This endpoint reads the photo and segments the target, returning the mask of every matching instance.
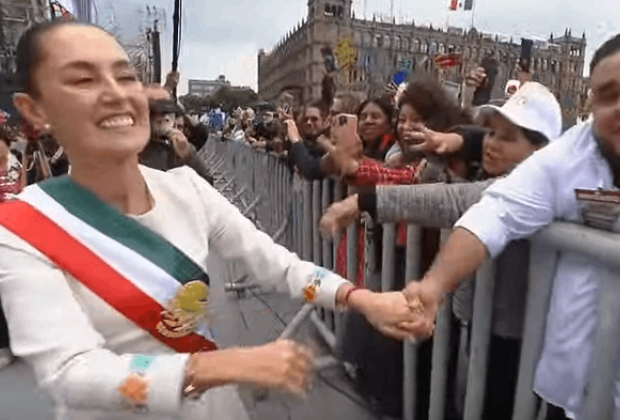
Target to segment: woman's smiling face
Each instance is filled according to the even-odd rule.
[[[78,24],[72,24],[53,28],[38,40],[40,59],[33,76],[36,92],[16,100],[16,105],[34,126],[40,129],[49,124],[51,132],[72,159],[89,158],[116,159],[139,153],[145,146],[149,137],[149,113],[147,100],[141,82],[137,80],[126,53],[111,35],[97,28]]]

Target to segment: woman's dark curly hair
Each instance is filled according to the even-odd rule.
[[[471,123],[471,117],[453,100],[448,95],[439,81],[432,77],[424,75],[425,76],[419,76],[410,81],[406,89],[398,102],[398,108],[401,109],[406,104],[412,106],[420,116],[428,128],[435,131],[444,132],[455,126]]]

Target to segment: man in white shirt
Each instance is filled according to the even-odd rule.
[[[456,289],[460,281],[480,267],[486,259],[496,257],[510,241],[528,237],[557,219],[582,223],[589,217],[578,200],[575,190],[616,189],[620,187],[620,33],[598,49],[591,63],[592,120],[569,131],[558,141],[537,152],[518,167],[506,178],[497,182],[487,190],[482,200],[462,217],[431,268],[420,282],[412,282],[405,291],[410,300],[420,299],[428,315],[427,331],[419,330],[420,334],[430,334],[438,306],[446,294]],[[598,280],[601,268],[596,262],[575,254],[562,253],[555,276],[542,353],[536,368],[534,391],[549,403],[562,409],[580,419],[592,366],[592,354],[598,323]],[[620,382],[615,383],[616,419],[620,419]],[[618,220],[608,226],[608,230],[616,230]]]

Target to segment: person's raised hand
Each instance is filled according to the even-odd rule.
[[[345,229],[359,218],[360,214],[358,203],[358,194],[351,196],[344,200],[332,204],[326,211],[320,221],[320,229],[324,236],[329,237],[334,237],[340,232]]]
[[[294,143],[302,141],[302,138],[296,123],[295,122],[292,118],[290,119],[286,119],[284,122],[286,126],[287,132],[287,136],[288,140],[292,143]]]
[[[183,160],[188,158],[191,153],[191,149],[190,144],[187,138],[179,129],[173,129],[168,132],[167,136],[171,142],[176,155]]]
[[[177,87],[179,83],[180,79],[180,73],[177,71],[172,71],[168,73],[166,77],[166,81],[164,85],[164,88],[170,92],[173,92]]]
[[[478,89],[483,85],[485,80],[487,76],[484,68],[478,66],[466,79],[466,85],[473,88]]]
[[[421,310],[420,306],[413,305],[405,296],[403,292],[396,292],[376,293],[366,290],[360,290],[350,294],[349,303],[350,307],[363,314],[371,325],[380,332],[385,335],[397,339],[416,339],[419,335],[419,331],[425,331],[427,322],[425,315]]]
[[[411,150],[417,152],[432,153],[441,155],[454,153],[460,150],[464,144],[464,140],[459,134],[453,133],[443,133],[428,129],[427,127],[422,124],[418,124],[415,131],[407,134],[408,137],[417,144],[411,147]]]

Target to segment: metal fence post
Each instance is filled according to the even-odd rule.
[[[322,258],[323,266],[328,269],[333,270],[334,266],[333,243],[329,238],[323,237],[322,240]],[[322,204],[322,216],[330,205],[332,193],[331,189],[332,185],[329,179],[324,179],[322,182],[322,198],[321,196]]]
[[[334,267],[332,243],[328,238],[323,237],[322,242],[322,262],[324,267],[332,271]],[[331,202],[331,187],[332,185],[329,179],[324,179],[322,182],[322,194],[321,198],[322,204],[322,215],[327,209]],[[334,314],[332,311],[326,310],[324,315],[327,327],[332,331],[335,332],[334,318]]]
[[[322,193],[322,183],[318,180],[314,180],[312,183],[312,237],[313,255],[313,262],[318,266],[322,266],[322,251],[321,247],[322,243],[319,227],[320,218],[322,213],[321,205]],[[321,308],[317,308],[320,320],[325,321],[325,311]]]
[[[452,307],[452,294],[447,296],[443,305],[438,311],[434,336],[433,340],[432,366],[431,375],[431,388],[429,414],[429,420],[444,420],[447,403],[448,371],[448,367],[450,356],[450,346]],[[450,230],[441,230],[442,243],[447,239],[451,232]]]
[[[382,256],[382,263],[381,290],[384,292],[393,290],[395,286],[395,252],[396,228],[394,224],[383,224],[383,231]]]
[[[322,255],[322,251],[321,247],[322,243],[319,224],[322,213],[321,201],[322,197],[322,185],[321,181],[316,180],[312,182],[312,228],[313,250],[313,262],[319,266],[323,266]]]
[[[593,365],[589,387],[584,403],[584,411],[582,419],[613,420],[615,411],[614,397],[615,389],[614,380],[617,374],[620,330],[620,278],[612,273],[610,268],[601,269],[599,287],[598,330],[593,351]]]
[[[523,342],[522,342],[517,386],[513,416],[513,420],[533,420],[536,414],[537,398],[533,391],[535,369],[537,361],[542,350],[546,323],[546,318],[548,311],[553,279],[556,269],[558,251],[539,241],[530,241],[530,261],[527,298],[524,325]]]
[[[403,365],[403,420],[415,420],[416,407],[417,401],[417,357],[418,345],[407,341],[404,342]],[[407,230],[406,259],[406,268],[405,270],[407,283],[411,281],[417,281],[421,273],[421,232],[420,228],[414,225],[408,225]]]
[[[333,202],[342,201],[344,194],[344,187],[341,181],[337,180],[334,184],[333,197]],[[342,329],[343,314],[337,310],[334,314],[334,326],[335,332],[338,337]],[[342,235],[338,235],[334,238],[333,245],[333,266],[335,271],[337,260],[337,252],[341,243],[342,239]]]
[[[356,285],[357,282],[358,260],[358,234],[359,230],[358,223],[354,223],[347,229],[347,241],[346,245],[347,253],[347,279]]]
[[[365,230],[364,251],[365,260],[364,269],[364,287],[376,291],[381,290],[381,284],[371,284],[372,277],[376,274],[377,266],[375,244],[374,236],[376,233],[376,226],[375,222],[372,218],[368,217],[363,221],[363,226]]]
[[[474,307],[472,321],[471,353],[467,385],[464,420],[480,420],[483,412],[490,340],[492,321],[492,305],[495,281],[495,267],[493,261],[487,261],[476,274],[476,281],[474,299]]]
[[[303,260],[308,261],[313,261],[313,236],[312,238],[313,230],[312,205],[312,190],[313,184],[309,181],[303,180],[302,201],[302,235],[303,241],[302,246]]]

